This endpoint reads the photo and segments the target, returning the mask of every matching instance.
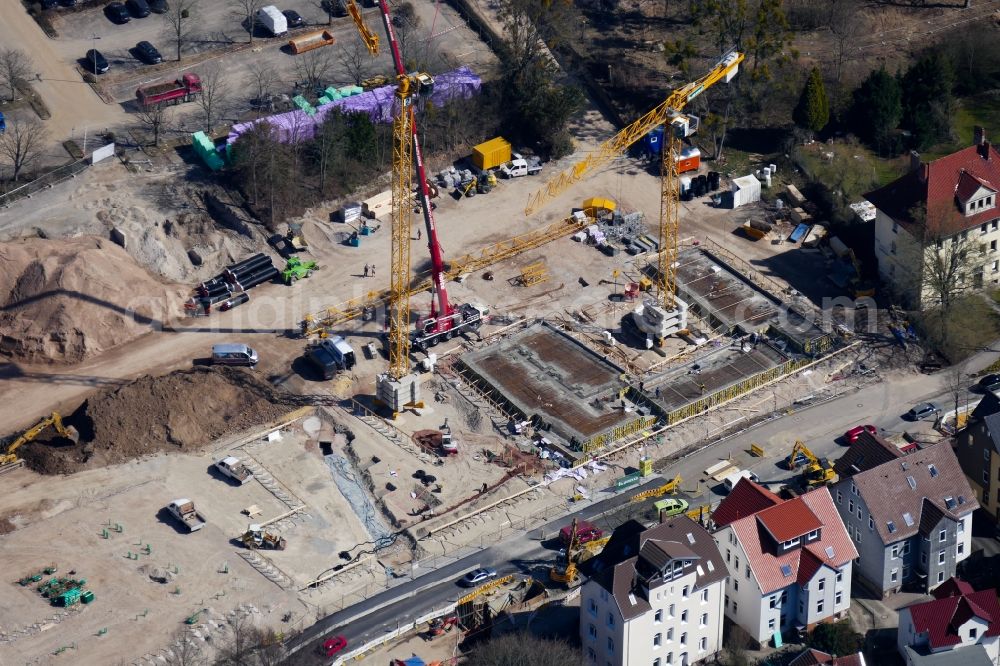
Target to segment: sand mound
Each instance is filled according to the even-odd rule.
[[[290,397],[275,390],[251,371],[229,368],[202,368],[198,367],[158,377],[146,376],[120,388],[103,391],[91,397],[65,419],[80,432],[80,444],[75,446],[55,438],[36,441],[21,449],[20,453],[32,469],[45,474],[71,473],[83,469],[115,464],[162,451],[193,452],[225,434],[244,430],[278,419],[290,410]]]
[[[51,361],[74,363],[134,339],[178,313],[185,288],[162,283],[143,270],[120,246],[91,236],[58,240],[30,239],[0,244],[0,353],[22,361],[35,362]]]

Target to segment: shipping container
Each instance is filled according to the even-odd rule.
[[[495,168],[511,160],[512,149],[510,143],[502,137],[497,137],[474,147],[472,153],[472,162],[479,170],[486,170]]]
[[[752,175],[748,175],[732,180],[733,209],[741,206],[758,202],[761,195],[761,183]]]
[[[677,172],[678,174],[690,171],[697,171],[700,167],[700,150],[695,147],[685,147],[681,152],[677,162]]]

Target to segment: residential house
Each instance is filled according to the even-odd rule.
[[[729,573],[724,604],[726,617],[744,629],[761,645],[767,642],[780,632],[810,629],[818,623],[842,617],[850,605],[852,562],[857,553],[840,519],[827,488],[816,489],[794,499],[784,500],[752,481],[743,478],[711,516],[716,541],[723,552]]]
[[[995,664],[1000,660],[1000,603],[995,589],[976,591],[967,583],[956,578],[950,578],[933,592],[934,600],[909,606],[899,611],[898,648],[907,666],[940,666],[960,663],[964,666]]]
[[[602,666],[685,666],[714,658],[722,648],[724,582],[727,571],[715,542],[709,532],[683,514],[648,529],[635,521],[629,521],[616,529],[594,566],[597,572],[581,589],[580,632],[585,664],[598,664]]]
[[[1000,527],[1000,400],[994,393],[987,391],[982,399],[972,413],[964,428],[958,433],[955,451],[962,469],[980,504]]]
[[[875,227],[875,250],[880,277],[904,300],[915,308],[934,306],[936,298],[929,284],[932,278],[923,272],[938,258],[946,265],[957,264],[947,270],[963,281],[971,281],[972,288],[1000,284],[1000,208],[997,201],[1000,188],[1000,154],[986,139],[985,130],[976,127],[973,145],[950,155],[928,162],[922,162],[918,153],[911,153],[911,169],[907,174],[864,196],[876,208]],[[982,248],[983,253],[964,252],[974,244]],[[970,266],[969,255],[976,257]]]
[[[948,443],[939,444],[899,457],[891,457],[889,450],[892,446],[871,435],[850,448],[861,445],[857,451],[849,450],[850,460],[834,466],[841,479],[830,488],[839,513],[860,554],[854,568],[859,582],[881,596],[900,591],[905,583],[922,591],[930,591],[955,574],[957,564],[971,554],[972,513],[979,505]]]
[[[819,666],[823,665],[836,666],[866,666],[865,659],[863,653],[859,652],[855,654],[842,656],[839,657],[817,650],[809,648],[788,663],[788,666]]]

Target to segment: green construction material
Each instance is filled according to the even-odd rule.
[[[95,600],[95,595],[93,591],[87,590],[82,593],[80,597],[80,601],[84,604],[89,604]]]
[[[108,633],[108,629],[109,628],[106,627],[99,629],[97,633],[96,634],[98,637],[106,635]]]
[[[81,588],[77,587],[63,592],[51,600],[54,606],[69,607],[76,604],[80,599],[83,592]]]
[[[306,113],[311,116],[316,114],[316,109],[301,95],[297,95],[292,98],[292,102],[300,109]]]
[[[320,106],[330,103],[333,100],[324,94],[318,98],[317,103]]]
[[[361,94],[364,91],[362,87],[358,86],[348,85],[350,86],[344,86],[338,89],[338,91],[341,97],[348,97]]]
[[[192,134],[192,146],[194,150],[210,170],[214,171],[218,171],[222,169],[224,165],[224,161],[219,155],[215,148],[214,142],[202,131]]]
[[[115,523],[115,524],[112,529],[119,534],[124,532],[124,527],[123,525],[119,523]]]

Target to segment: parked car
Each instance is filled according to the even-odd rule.
[[[669,499],[661,500],[654,503],[654,506],[658,511],[660,517],[670,517],[684,513],[688,510],[689,504],[686,500],[669,498]]]
[[[334,656],[346,648],[347,644],[346,638],[338,635],[327,638],[322,645],[322,652],[328,657]]]
[[[126,6],[132,15],[136,18],[144,18],[150,15],[150,8],[146,1],[147,0],[126,0]]]
[[[121,25],[127,23],[132,19],[125,5],[119,2],[113,2],[105,7],[105,15],[114,23]]]
[[[488,580],[497,576],[496,570],[488,568],[478,568],[468,573],[460,580],[460,584],[466,587],[470,587],[478,585]]]
[[[78,0],[59,0],[59,4],[64,7],[70,8],[76,6]]]
[[[86,52],[84,60],[86,63],[86,70],[96,75],[106,73],[109,69],[109,63],[105,57],[97,49],[91,49]]]
[[[863,431],[873,435],[877,434],[877,428],[872,425],[860,425],[846,431],[844,435],[844,439],[847,444],[854,444],[860,436]]]
[[[167,0],[148,0],[148,4],[150,9],[153,13],[159,14],[163,14],[170,10]]]
[[[586,521],[580,520],[577,524],[576,540],[578,544],[584,544],[603,537],[603,530]],[[561,543],[566,546],[570,545],[572,530],[572,525],[563,527],[560,531],[559,538]]]
[[[42,10],[49,10],[55,8],[58,4],[57,0],[40,0],[40,5]]]
[[[928,402],[919,404],[910,409],[905,416],[908,420],[915,421],[923,419],[929,416],[939,414],[941,410],[935,405],[932,403]]]
[[[158,50],[148,41],[141,41],[136,44],[135,49],[141,59],[149,64],[158,64],[162,62],[162,57]]]
[[[982,377],[978,382],[978,386],[985,391],[995,391],[1000,388],[1000,374],[989,374]]]
[[[5,118],[3,114],[4,113],[0,113],[0,134],[4,134],[6,130],[6,125]]]
[[[295,28],[305,26],[305,21],[301,15],[295,10],[283,10],[282,13],[286,18],[288,28]]]

